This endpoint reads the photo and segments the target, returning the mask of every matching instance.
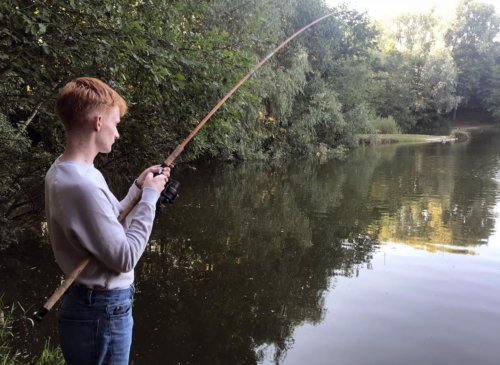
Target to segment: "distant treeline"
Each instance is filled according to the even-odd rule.
[[[364,14],[344,7],[330,9],[320,0],[184,0],[180,1],[148,0],[129,1],[121,0],[1,0],[0,5],[0,173],[0,229],[4,246],[21,230],[33,226],[34,218],[43,208],[43,176],[50,163],[63,150],[63,131],[54,113],[54,98],[59,88],[72,78],[85,75],[101,78],[121,93],[131,107],[121,126],[122,139],[101,166],[106,172],[118,168],[131,173],[165,157],[234,84],[274,47],[298,29],[323,15],[334,12],[334,16],[307,31],[278,53],[226,103],[187,148],[181,159],[269,159],[301,154],[331,153],[342,154],[357,145],[357,133],[377,133],[377,119],[393,120],[401,132],[430,130],[461,109],[481,110],[500,118],[500,50],[498,40],[500,21],[492,5],[466,0],[460,3],[453,21],[446,24],[432,14],[405,15],[387,23],[375,23]]]

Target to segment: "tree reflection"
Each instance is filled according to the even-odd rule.
[[[222,169],[216,166],[211,170],[184,171],[182,202],[172,209],[172,213],[162,217],[155,234],[155,241],[151,253],[146,256],[138,280],[138,286],[141,292],[136,312],[136,321],[155,324],[155,341],[161,349],[151,347],[150,326],[141,326],[135,342],[140,362],[156,363],[158,354],[168,354],[168,363],[257,363],[259,359],[257,348],[263,344],[273,344],[277,350],[276,357],[280,358],[291,344],[294,328],[304,322],[319,323],[324,317],[324,294],[331,286],[331,278],[336,275],[356,275],[357,267],[370,260],[373,245],[367,237],[358,237],[359,227],[345,228],[350,222],[359,226],[358,219],[345,217],[342,221],[331,215],[343,202],[342,188],[346,182],[345,171],[332,172],[327,166],[306,164],[299,169],[294,164],[285,169],[261,164],[246,164]],[[197,180],[209,174],[214,174],[203,181]]]
[[[315,324],[325,319],[324,296],[334,285],[332,280],[336,275],[357,276],[361,267],[369,267],[376,240],[401,242],[428,250],[446,250],[458,253],[474,252],[456,245],[476,245],[487,240],[494,226],[493,207],[496,199],[498,161],[478,158],[486,153],[500,155],[493,142],[467,145],[436,145],[359,150],[344,162],[299,161],[284,167],[258,163],[227,166],[210,164],[178,171],[182,186],[181,197],[171,209],[158,219],[152,243],[138,271],[139,304],[135,308],[136,327],[133,354],[138,363],[193,364],[256,364],[262,359],[262,346],[271,345],[276,349],[275,362],[279,363],[293,343],[294,328],[306,322]],[[476,148],[490,150],[471,153]]]
[[[475,246],[486,243],[494,228],[495,216],[493,209],[497,201],[498,182],[495,178],[499,165],[497,160],[499,151],[494,140],[476,137],[470,145],[431,145],[418,148],[410,147],[399,148],[396,158],[388,165],[380,165],[372,182],[372,191],[381,190],[380,186],[385,186],[385,193],[380,196],[374,195],[383,202],[391,201],[389,210],[371,223],[368,232],[381,241],[391,241],[400,242],[430,251],[443,251],[469,253],[474,252],[462,246]]]

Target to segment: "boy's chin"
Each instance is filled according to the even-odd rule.
[[[111,152],[112,150],[112,148],[110,147],[107,149],[102,149],[100,152],[100,153],[105,154],[107,154]]]

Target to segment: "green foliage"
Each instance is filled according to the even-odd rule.
[[[456,17],[447,32],[445,38],[447,45],[451,47],[454,60],[457,65],[459,71],[458,86],[458,93],[462,100],[464,105],[473,108],[479,108],[483,107],[480,95],[484,92],[483,85],[488,68],[497,63],[494,58],[498,56],[497,43],[497,37],[500,30],[500,17],[496,13],[493,5],[474,0],[462,0],[459,4],[456,13]]]
[[[470,140],[471,136],[469,131],[463,129],[457,128],[458,129],[453,129],[450,133],[450,137],[455,138],[457,141],[462,142]]]
[[[390,117],[379,117],[373,120],[372,122],[373,126],[379,134],[400,134],[401,132],[397,124],[392,116],[388,116]]]
[[[0,150],[0,158],[4,166],[0,171],[0,248],[17,241],[19,234],[31,229],[34,217],[38,214],[43,206],[43,196],[39,193],[42,186],[44,160],[47,154],[35,148],[31,148],[30,139],[23,129],[15,128],[4,115],[0,114],[0,138],[2,142]],[[13,220],[17,224],[12,224]]]
[[[500,63],[493,65],[486,71],[487,73],[484,82],[483,86],[484,91],[482,95],[482,100],[486,109],[496,120],[500,120]],[[500,51],[498,54],[500,55]]]
[[[438,21],[432,12],[428,14],[409,14],[398,17],[391,23],[385,25],[384,34],[380,39],[384,41],[386,49],[379,53],[374,60],[375,78],[375,91],[374,100],[378,106],[377,114],[383,117],[393,116],[402,132],[430,129],[436,126],[441,115],[445,115],[456,109],[460,100],[456,90],[457,80],[457,69],[449,49],[443,49],[440,45]]]
[[[337,95],[334,91],[328,89],[327,84],[319,80],[309,84],[305,94],[309,96],[302,104],[302,108],[296,107],[296,116],[300,115],[292,126],[292,133],[290,143],[291,148],[297,151],[309,153],[314,152],[315,145],[309,139],[316,139],[329,148],[332,148],[342,143],[341,139],[346,125],[342,111],[342,107]],[[303,130],[308,130],[309,133],[302,133]]]
[[[458,107],[460,97],[456,95],[457,71],[451,55],[445,51],[441,51],[429,55],[423,67],[421,76],[422,86],[421,96],[417,102],[418,108],[430,110],[440,114],[446,114]]]
[[[414,80],[414,71],[408,57],[395,50],[384,53],[380,53],[374,56],[374,66],[373,64],[374,75],[373,79],[374,85],[373,102],[376,107],[376,114],[385,117],[392,116],[396,121],[400,129],[405,132],[409,131],[416,125],[415,106],[415,101],[417,97]]]
[[[367,94],[366,88],[353,86],[343,75],[348,69],[351,76],[358,76],[360,86],[366,84],[369,73],[366,61],[367,48],[373,46],[373,32],[366,17],[341,8],[334,17],[311,29],[281,51],[258,72],[253,83],[246,86],[240,93],[253,93],[253,100],[242,108],[240,119],[229,135],[231,141],[237,141],[238,145],[233,154],[239,158],[269,157],[276,158],[298,154],[314,153],[325,143],[331,147],[352,146],[357,123],[347,127],[343,116],[358,108],[357,101],[363,101]],[[261,17],[248,20],[249,2],[238,2],[230,6],[221,7],[222,0],[213,5],[225,16],[211,17],[210,21],[217,24],[217,28],[233,32],[238,29],[237,38],[240,42],[248,30],[240,25],[260,26],[258,42],[253,36],[249,46],[256,50],[259,58],[264,57],[266,49],[261,45],[276,45],[276,34],[285,37],[328,11],[321,2],[289,1],[286,5],[272,1],[263,2],[254,9]],[[345,104],[338,100],[340,96],[346,100]],[[225,107],[229,109],[236,103],[230,103]],[[350,95],[358,97],[348,102]]]
[[[435,43],[437,36],[436,28],[438,21],[431,10],[431,13],[411,14],[404,14],[395,18],[393,26],[393,36],[397,45],[398,49],[410,54],[418,55],[419,54],[428,54]]]
[[[41,355],[37,360],[35,364],[38,365],[62,365],[66,364],[60,347],[53,348],[50,341],[50,338],[48,338],[44,345],[44,348]]]

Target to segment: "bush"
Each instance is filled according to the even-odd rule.
[[[467,131],[463,129],[455,129],[451,131],[450,136],[450,137],[454,138],[459,142],[463,142],[468,141],[471,137],[470,133]]]
[[[399,128],[396,122],[392,116],[388,116],[390,117],[379,117],[373,121],[372,122],[372,123],[378,134],[399,134],[401,133]]]

